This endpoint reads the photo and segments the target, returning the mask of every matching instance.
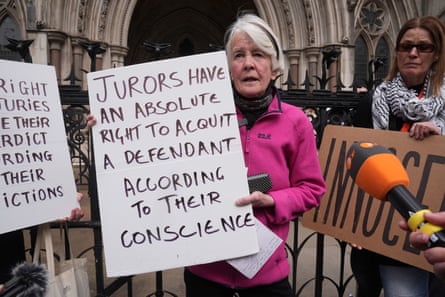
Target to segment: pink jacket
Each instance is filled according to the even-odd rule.
[[[287,278],[290,269],[284,244],[287,238],[291,221],[310,209],[319,205],[320,198],[325,193],[325,183],[321,173],[313,129],[312,125],[302,110],[279,100],[278,96],[275,96],[266,113],[259,118],[249,131],[245,126],[240,127],[240,134],[243,147],[245,164],[248,169],[248,175],[267,172],[271,178],[273,186],[269,193],[275,201],[275,208],[254,208],[254,215],[282,239],[283,243],[255,276],[251,279],[246,278],[224,261],[188,267],[191,272],[203,278],[226,285],[233,288],[243,288],[268,284]],[[242,119],[241,113],[237,110],[238,120]]]

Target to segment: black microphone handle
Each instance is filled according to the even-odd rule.
[[[4,286],[4,290],[5,288],[4,292],[0,293],[0,296],[3,297],[13,297],[17,296],[17,295],[25,290],[25,287],[22,285],[15,285],[17,286],[10,287],[6,289]]]
[[[415,198],[404,185],[399,185],[392,188],[387,194],[387,199],[391,204],[402,216],[406,221],[411,217],[413,213],[415,213],[420,210],[425,209]]]
[[[399,185],[391,189],[387,194],[387,199],[396,210],[401,214],[404,219],[408,221],[414,214],[418,212],[427,209],[421,205],[409,191],[405,186]],[[430,247],[445,247],[445,233],[440,226],[439,228],[440,230],[428,235],[430,235]],[[423,221],[418,227],[418,228],[426,226],[426,230],[430,229],[429,227],[437,228],[438,227],[426,221]]]

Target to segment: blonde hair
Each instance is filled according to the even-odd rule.
[[[228,57],[230,57],[232,53],[231,44],[233,38],[236,33],[243,32],[247,34],[259,48],[262,51],[271,57],[273,71],[282,71],[284,68],[283,55],[281,47],[276,36],[268,24],[264,20],[257,16],[252,14],[244,14],[237,19],[227,30],[225,36],[225,49]]]

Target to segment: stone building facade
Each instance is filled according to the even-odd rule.
[[[287,70],[281,78],[284,84],[289,73],[296,86],[301,84],[307,72],[311,78],[320,74],[324,53],[330,53],[336,60],[329,67],[330,75],[340,75],[345,85],[351,85],[355,79],[366,80],[369,62],[379,57],[389,61],[397,32],[403,23],[410,18],[421,15],[435,15],[445,21],[445,3],[441,0],[284,0],[132,0],[126,1],[112,0],[0,0],[0,59],[19,59],[16,53],[12,53],[7,47],[9,38],[16,40],[32,40],[30,51],[34,63],[55,65],[60,85],[74,82],[87,89],[85,73],[89,71],[91,60],[81,43],[97,42],[104,51],[97,56],[96,69],[102,69],[146,62],[156,59],[180,56],[220,49],[222,45],[225,29],[235,19],[237,14],[246,11],[252,11],[264,18],[272,27],[280,39],[287,58]],[[386,71],[384,66],[381,75]]]
[[[28,45],[33,63],[54,65],[59,83],[63,85],[75,84],[86,90],[86,73],[91,71],[91,60],[84,46],[89,43],[100,44],[101,52],[96,59],[96,69],[119,67],[166,58],[200,53],[222,49],[226,27],[234,21],[238,14],[247,11],[257,13],[271,25],[281,42],[286,56],[286,68],[280,82],[282,88],[299,88],[307,76],[316,86],[315,76],[320,76],[326,53],[334,57],[334,63],[330,64],[328,76],[338,76],[346,86],[351,86],[354,81],[359,83],[368,79],[370,65],[378,59],[390,61],[396,36],[401,26],[410,18],[422,15],[435,15],[445,22],[445,2],[441,0],[0,0],[0,59],[21,60],[21,56],[10,48],[11,42],[20,41]],[[96,291],[104,291],[100,272],[96,269]],[[385,75],[388,65],[384,63],[377,73],[381,78]],[[328,87],[334,90],[336,80],[331,80]],[[295,85],[287,85],[289,74]],[[87,145],[82,143],[82,150],[88,151]],[[184,290],[181,286],[177,291]],[[181,281],[174,282],[182,285]]]

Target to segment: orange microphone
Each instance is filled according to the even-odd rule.
[[[400,161],[393,153],[383,146],[368,142],[355,142],[349,150],[347,155],[346,166],[352,178],[360,188],[375,198],[384,201],[389,201],[391,204],[407,221],[410,230],[414,231],[418,230],[427,234],[430,238],[430,246],[440,246],[445,247],[445,233],[441,227],[430,223],[424,220],[423,213],[432,211],[422,206],[408,190],[409,178],[407,173]]]

